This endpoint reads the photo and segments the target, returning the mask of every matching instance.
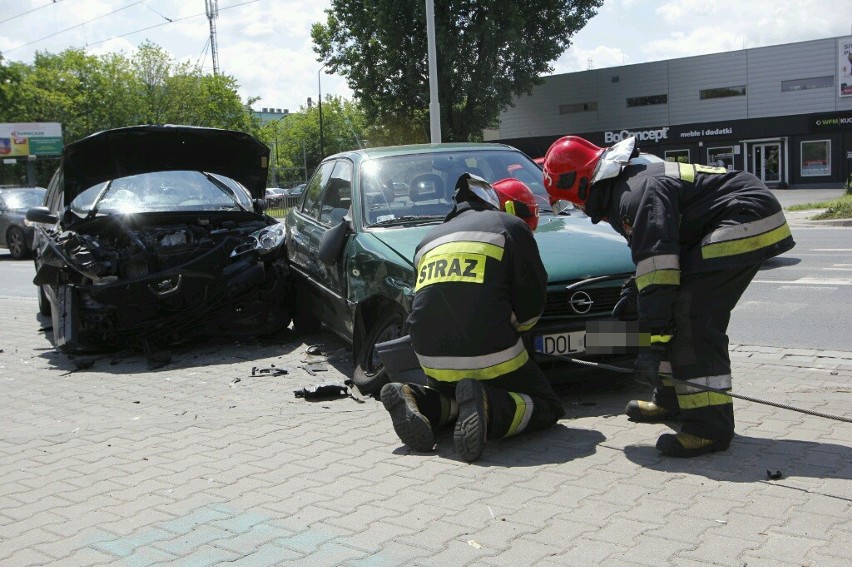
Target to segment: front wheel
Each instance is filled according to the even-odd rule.
[[[16,259],[21,259],[27,257],[30,251],[23,231],[17,227],[13,227],[9,229],[7,236],[7,245],[12,257]]]
[[[376,351],[375,345],[404,336],[403,329],[405,318],[403,314],[395,310],[391,310],[380,315],[374,324],[366,334],[356,357],[353,381],[363,395],[376,395],[389,380],[387,373]]]
[[[322,321],[309,309],[307,300],[305,301],[299,288],[295,286],[291,289],[292,299],[292,316],[294,329],[297,333],[304,334],[317,332],[322,328]]]

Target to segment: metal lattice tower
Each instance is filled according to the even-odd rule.
[[[206,13],[209,21],[210,35],[210,45],[213,69],[214,76],[218,76],[219,72],[217,43],[216,38],[216,26],[215,21],[218,16],[218,0],[205,0],[206,8]]]

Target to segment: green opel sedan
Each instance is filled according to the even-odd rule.
[[[607,225],[593,225],[583,213],[563,203],[551,208],[542,180],[541,168],[528,156],[514,148],[494,143],[468,144],[453,143],[372,148],[336,154],[325,159],[316,170],[297,205],[290,210],[285,220],[287,253],[296,290],[296,305],[293,314],[296,331],[317,331],[323,324],[352,345],[355,383],[364,394],[376,393],[388,379],[374,345],[406,334],[406,319],[411,307],[415,286],[414,248],[434,225],[441,223],[452,208],[455,182],[466,171],[494,182],[511,176],[525,182],[540,199],[540,220],[535,235],[548,276],[548,296],[544,313],[526,339],[529,350],[555,382],[583,374],[584,366],[566,366],[561,357],[611,362],[616,355],[589,355],[585,342],[588,322],[608,320],[624,281],[635,270],[625,240]]]

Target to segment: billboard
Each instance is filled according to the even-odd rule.
[[[843,37],[838,39],[838,56],[839,60],[838,71],[838,85],[839,89],[838,94],[839,97],[845,97],[852,96],[852,36]]]
[[[61,156],[63,147],[61,123],[0,123],[0,158],[10,158],[34,156]]]

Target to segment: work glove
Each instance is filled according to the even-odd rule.
[[[652,345],[649,350],[641,352],[637,357],[634,364],[634,378],[639,382],[650,385],[654,387],[659,387],[663,385],[659,374],[660,362],[665,356],[665,348],[659,345]]]
[[[612,316],[621,321],[633,321],[638,319],[638,289],[635,283],[635,279],[631,276],[622,286],[619,298],[612,311]]]

